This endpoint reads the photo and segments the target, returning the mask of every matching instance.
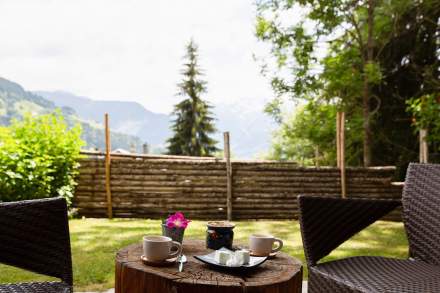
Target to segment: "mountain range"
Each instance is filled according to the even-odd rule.
[[[67,107],[59,107],[52,102],[34,93],[27,91],[20,85],[16,83],[0,77],[0,125],[6,126],[10,124],[13,119],[21,119],[25,114],[29,113],[33,115],[40,115],[47,114],[59,109],[63,115],[66,122],[70,127],[78,123],[82,126],[82,138],[86,143],[87,149],[96,148],[103,150],[105,146],[104,135],[104,129],[102,125],[92,120],[85,119],[76,113],[74,109]],[[129,150],[133,146],[138,146],[139,152],[142,144],[138,137],[116,132],[111,132],[111,137],[112,145],[116,148],[121,148]]]
[[[137,102],[123,101],[105,101],[77,95],[63,91],[39,91],[29,92],[16,83],[0,78],[0,124],[7,125],[12,118],[20,118],[26,111],[35,114],[45,114],[59,107],[69,123],[80,122],[83,128],[83,138],[87,143],[88,147],[95,147],[104,150],[103,127],[104,113],[108,113],[110,118],[110,128],[112,132],[112,149],[121,148],[129,150],[135,146],[137,151],[141,151],[142,143],[148,143],[151,152],[157,153],[164,152],[166,148],[166,139],[172,135],[170,128],[172,116],[166,114],[152,112]],[[233,156],[237,158],[253,158],[266,152],[270,145],[271,133],[275,126],[271,119],[264,114],[261,109],[252,104],[252,100],[244,100],[231,104],[214,104],[213,113],[216,120],[217,133],[214,138],[218,140],[218,147],[222,149],[223,145],[223,131],[229,131],[231,139],[231,151]]]
[[[146,109],[139,103],[127,101],[108,101],[94,100],[90,98],[76,95],[62,91],[35,91],[34,93],[52,102],[59,107],[67,107],[73,109],[81,118],[101,124],[104,122],[104,114],[109,113],[110,129],[115,132],[122,133],[139,137],[142,143],[148,143],[151,147],[162,148],[166,140],[171,134],[169,127],[169,116],[164,114],[155,113]]]

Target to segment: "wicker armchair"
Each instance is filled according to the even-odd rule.
[[[0,284],[0,293],[22,293],[26,292],[51,293],[72,293],[72,269],[70,243],[66,201],[60,198],[35,200],[6,203],[0,203],[0,262],[9,265],[61,279],[60,281],[10,284]]]
[[[368,256],[351,257],[329,262],[319,263],[317,262],[349,238],[400,205],[400,201],[390,200],[328,198],[299,196],[300,222],[304,248],[309,272],[309,292],[393,292],[397,293],[414,292],[440,292],[440,165],[426,164],[409,164],[402,200],[403,206],[403,219],[409,243],[409,259],[398,259]]]

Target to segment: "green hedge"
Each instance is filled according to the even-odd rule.
[[[75,184],[74,178],[78,171],[80,154],[80,148],[84,143],[80,138],[81,130],[79,125],[69,129],[60,112],[34,117],[27,115],[21,121],[15,120],[10,127],[0,127],[0,201],[12,201],[50,197],[63,196],[70,204]]]

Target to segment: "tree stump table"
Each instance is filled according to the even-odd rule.
[[[146,266],[140,259],[142,252],[142,244],[134,244],[120,250],[116,256],[115,293],[201,293],[205,292],[212,293],[234,293],[242,292],[251,293],[255,292],[262,293],[301,293],[302,279],[302,265],[300,261],[281,252],[274,258],[267,261],[253,270],[238,272],[215,269],[197,260],[192,256],[206,254],[212,251],[206,248],[205,241],[195,240],[188,240],[183,242],[183,252],[187,257],[187,261],[184,265],[183,272],[178,272],[178,263],[164,267]]]

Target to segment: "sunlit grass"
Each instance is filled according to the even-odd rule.
[[[79,219],[70,221],[70,227],[73,259],[74,279],[75,291],[99,291],[114,287],[114,260],[116,251],[123,247],[136,242],[140,242],[141,237],[146,234],[161,234],[160,220],[136,220],[116,219],[112,220],[100,219]],[[407,240],[401,223],[379,221],[363,231],[351,239],[324,259],[328,260],[357,255],[378,255],[402,258],[407,257]],[[272,234],[284,240],[285,245],[283,251],[304,261],[304,257],[298,221],[247,221],[237,223],[235,230],[235,242],[247,243],[248,236],[255,232]],[[47,280],[48,278],[14,268],[0,265],[0,283],[17,282],[39,280]],[[193,221],[185,233],[186,238],[204,239],[206,230],[205,221]]]

